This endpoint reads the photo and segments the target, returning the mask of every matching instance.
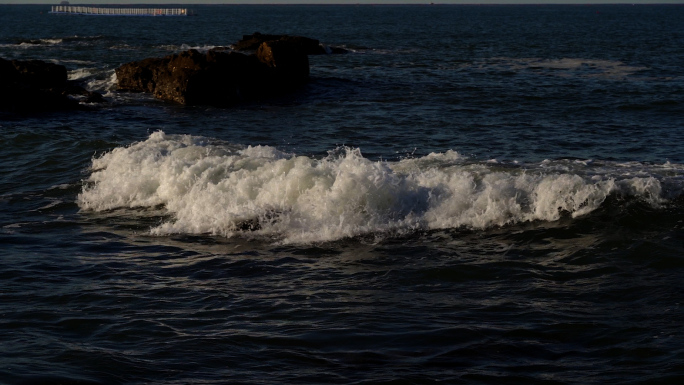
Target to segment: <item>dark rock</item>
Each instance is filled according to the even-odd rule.
[[[158,98],[188,105],[207,104],[221,106],[277,95],[292,91],[309,80],[309,54],[346,53],[345,49],[324,47],[316,40],[300,36],[257,34],[245,35],[242,40],[231,46],[234,51],[253,51],[249,55],[228,50],[224,47],[218,47],[203,54],[195,49],[160,58],[150,58],[121,65],[116,71],[119,91],[145,92],[151,93]]]
[[[0,85],[11,81],[13,82],[17,80],[19,76],[18,72],[14,66],[11,61],[0,58]]]
[[[81,108],[80,103],[69,96],[78,95],[87,102],[100,102],[104,100],[101,95],[86,90],[67,81],[67,72],[64,66],[37,60],[20,61],[16,60],[11,61],[0,58],[0,110],[25,113],[62,110],[69,110]]]
[[[258,60],[274,70],[277,77],[289,82],[298,83],[304,82],[309,77],[309,64],[308,57],[305,53],[304,48],[297,44],[286,40],[276,40],[262,43],[256,51],[256,56]]]
[[[51,89],[41,89],[17,82],[0,85],[0,110],[24,113],[65,110],[77,109],[80,105],[75,101],[62,94]]]
[[[161,58],[153,58],[125,64],[116,69],[119,91],[149,92],[158,98],[188,105],[204,104],[222,106],[233,104],[237,102],[272,96],[290,91],[307,81],[309,71],[308,58],[300,49],[286,43],[278,43],[260,48],[261,56],[215,50],[201,53],[196,50],[191,50]]]
[[[243,35],[243,38],[239,41],[231,46],[234,50],[239,51],[254,51],[264,42],[268,41],[279,40],[283,35],[262,34],[256,31],[253,35]]]
[[[26,84],[41,88],[50,88],[63,86],[67,80],[67,71],[64,66],[37,60],[20,61],[14,60],[11,62],[19,75],[19,81]]]
[[[239,101],[240,87],[237,71],[247,66],[245,55],[213,51],[203,55],[196,50],[190,50],[162,58],[153,58],[125,64],[116,69],[119,90],[152,93],[158,98],[189,105],[200,104],[209,104],[222,105],[229,104]]]
[[[295,47],[300,51],[307,55],[312,55],[327,54],[325,48],[321,46],[318,40],[300,36],[279,35],[263,34],[257,32],[251,35],[244,35],[243,39],[232,45],[232,48],[237,51],[253,51],[258,49],[264,42],[283,41],[288,43],[290,47]]]

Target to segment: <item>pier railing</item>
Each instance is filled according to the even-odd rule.
[[[185,8],[120,8],[98,7],[74,6],[66,6],[58,5],[52,7],[51,13],[76,14],[81,15],[101,15],[124,16],[187,16],[189,11]]]

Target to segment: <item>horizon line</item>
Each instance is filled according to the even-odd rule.
[[[82,5],[189,5],[252,5],[256,6],[263,5],[351,5],[355,6],[364,5],[469,5],[541,5],[545,6],[562,5],[629,5],[633,6],[640,5],[684,5],[684,0],[668,2],[627,2],[594,1],[582,2],[584,1],[551,3],[540,1],[525,1],[513,3],[511,2],[441,2],[421,1],[399,2],[291,2],[274,2],[270,3],[262,2],[230,2],[230,0],[223,2],[195,3],[181,2],[130,2],[127,0],[119,2],[106,3],[100,2],[91,2],[87,1],[81,2],[69,2],[69,6],[77,4]],[[6,3],[0,2],[0,5],[67,5],[59,2],[46,2],[17,3],[19,2]]]

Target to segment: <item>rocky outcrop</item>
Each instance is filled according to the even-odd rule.
[[[256,51],[263,43],[279,41],[284,42],[290,46],[294,47],[308,55],[335,54],[347,53],[348,51],[342,48],[334,47],[327,47],[322,45],[318,40],[300,36],[281,35],[269,34],[263,34],[256,32],[251,35],[243,35],[242,39],[231,46],[235,51]]]
[[[256,34],[248,35],[231,47],[233,51],[224,47],[218,47],[203,54],[195,49],[160,58],[150,58],[125,64],[116,69],[119,91],[126,91],[151,93],[157,98],[187,105],[198,105],[202,104],[221,106],[278,95],[292,91],[306,82],[309,76],[309,55],[347,52],[343,50],[334,51],[321,45],[318,40],[300,36]]]
[[[0,110],[24,113],[78,109],[82,107],[79,101],[92,102],[103,102],[102,96],[96,93],[90,92],[79,86],[67,80],[67,72],[64,66],[37,60],[20,61],[16,60],[7,60],[0,58]]]
[[[235,51],[256,51],[263,43],[270,42],[280,42],[307,55],[325,54],[326,52],[318,40],[300,36],[262,34],[258,32],[251,35],[244,35],[242,40],[239,41],[231,46]]]
[[[188,105],[204,104],[222,106],[250,100],[273,96],[294,90],[308,80],[309,70],[308,55],[298,46],[290,42],[279,41],[262,43],[254,54],[249,55],[221,50],[211,50],[203,54],[194,49],[161,58],[151,58],[125,64],[116,69],[119,91],[149,92],[158,98]]]

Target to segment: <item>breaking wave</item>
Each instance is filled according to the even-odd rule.
[[[68,72],[68,80],[77,81],[83,84],[88,90],[102,93],[105,96],[110,97],[114,96],[113,91],[116,91],[117,81],[115,70],[98,68],[80,68]]]
[[[98,212],[122,208],[165,208],[172,218],[151,229],[151,234],[211,234],[229,237],[239,235],[262,237],[282,243],[303,243],[328,241],[368,234],[389,233],[405,234],[421,230],[456,228],[482,229],[532,221],[555,221],[564,216],[578,217],[590,213],[600,207],[609,195],[617,195],[659,206],[671,196],[681,194],[682,166],[673,164],[653,165],[570,160],[548,161],[533,165],[506,164],[494,161],[476,162],[453,151],[397,161],[373,161],[364,157],[359,149],[342,147],[334,150],[321,159],[284,153],[272,147],[235,145],[203,137],[184,135],[168,135],[159,130],[144,141],[120,148],[93,159],[91,173],[77,201],[82,210]]]

